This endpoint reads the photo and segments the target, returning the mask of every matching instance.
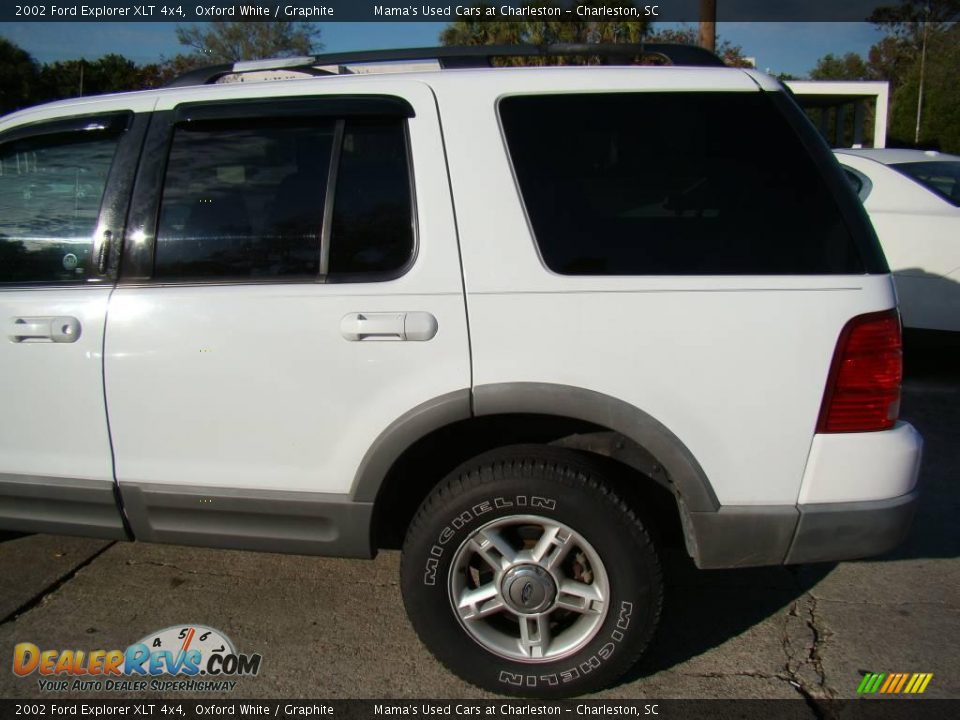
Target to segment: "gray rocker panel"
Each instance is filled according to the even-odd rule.
[[[209,487],[124,483],[121,487],[121,495],[135,538],[142,541],[273,552],[365,558],[374,556],[370,535],[372,504],[355,502],[345,495],[317,493],[230,489]]]
[[[0,474],[0,528],[26,532],[44,532],[110,539],[126,539],[127,535],[116,500],[113,483],[109,481]]]

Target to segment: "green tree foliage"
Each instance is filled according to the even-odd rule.
[[[95,60],[82,59],[56,62],[40,65],[26,52],[10,41],[0,38],[0,115],[22,107],[51,100],[104,93],[138,90],[162,86],[177,76],[197,67],[223,62],[271,57],[306,55],[323,47],[319,42],[320,29],[312,23],[294,22],[261,23],[249,22],[212,22],[197,26],[176,29],[178,40],[194,50],[153,64],[139,65],[119,55],[109,54]]]
[[[658,30],[651,33],[646,39],[653,42],[677,43],[691,45],[697,45],[699,41],[697,28],[689,25],[678,28]],[[742,47],[722,38],[718,37],[716,45],[716,54],[730,67],[752,67],[752,64],[743,53]]]
[[[451,22],[440,34],[440,41],[445,45],[535,44],[574,43],[639,43],[643,38],[648,26],[646,21],[607,21],[603,22],[551,21],[535,17],[526,20],[510,21],[484,21],[471,18]],[[513,57],[496,59],[496,64],[507,65],[598,64],[603,61],[598,57],[573,57]],[[583,0],[576,5],[589,6],[625,7],[636,4],[627,0]],[[525,7],[558,7],[559,3],[548,0],[533,0],[524,4]],[[482,3],[476,7],[486,8],[490,7],[488,3]]]
[[[923,109],[920,130],[919,144],[924,147],[937,147],[946,152],[960,154],[960,69],[960,25],[954,25],[941,32],[930,36],[928,40],[925,74]],[[890,123],[890,135],[898,143],[912,143],[916,125],[916,107],[919,88],[920,65],[918,61],[911,64],[900,78],[893,93]]]
[[[912,144],[914,136],[923,44],[926,35],[924,98],[920,137],[921,146],[936,146],[948,152],[960,153],[960,86],[957,82],[960,70],[960,0],[902,0],[899,4],[877,8],[870,20],[888,32],[886,36],[871,47],[865,59],[854,53],[849,53],[839,58],[830,54],[821,58],[811,73],[811,78],[819,80],[878,80],[890,82],[891,91],[889,130],[890,142],[894,144]]]
[[[37,100],[48,100],[85,95],[89,95],[139,89],[145,86],[149,73],[131,61],[117,54],[108,54],[94,61],[82,60],[60,61],[44,65],[40,71],[36,91]]]
[[[550,21],[537,18],[514,21],[483,21],[471,17],[450,23],[441,33],[440,40],[445,45],[533,44],[537,45],[559,43],[618,43],[665,42],[697,45],[698,41],[696,28],[688,27],[651,32],[651,25],[644,20],[624,21]],[[497,65],[601,64],[603,60],[598,57],[561,57],[497,58]],[[729,66],[749,66],[741,48],[726,41],[719,41],[716,52]],[[583,0],[574,6],[636,7],[637,3],[626,0]],[[533,0],[523,4],[527,7],[559,6],[550,0]],[[634,58],[634,62],[645,62],[650,58]],[[489,3],[482,3],[476,7],[485,8],[490,7]]]
[[[872,70],[860,55],[851,52],[839,57],[829,53],[818,60],[816,66],[810,73],[810,78],[814,80],[843,80],[858,81],[875,79]]]
[[[907,73],[914,60],[914,52],[896,37],[889,35],[874,45],[868,51],[867,62],[873,79],[889,81],[895,86]]]
[[[33,58],[25,51],[6,39],[0,38],[0,114],[4,114],[33,103],[34,91],[39,73],[39,67]]]
[[[178,27],[176,31],[179,43],[193,49],[188,55],[197,56],[207,64],[259,59],[274,57],[290,57],[308,55],[321,48],[319,27],[312,23],[304,22],[235,22],[215,21],[186,27]]]
[[[896,5],[878,7],[868,19],[880,27],[884,28],[900,40],[916,48],[920,47],[924,30],[924,23],[928,24],[928,30],[937,33],[947,30],[952,23],[960,20],[960,0],[902,0]]]

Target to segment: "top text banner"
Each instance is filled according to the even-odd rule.
[[[313,2],[302,0],[243,2],[239,0],[209,0],[199,3],[178,1],[146,3],[133,0],[58,0],[54,2],[12,2],[5,0],[0,6],[0,22],[167,22],[246,21],[379,22],[476,20],[481,21],[527,20],[559,22],[634,21],[663,22],[697,22],[700,18],[700,0],[651,0],[647,3],[611,0],[607,3],[569,0],[514,2],[406,2],[402,0],[329,0]],[[899,5],[900,0],[717,0],[717,18],[718,22],[767,22],[866,21],[877,7]]]

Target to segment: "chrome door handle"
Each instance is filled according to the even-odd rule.
[[[9,327],[8,337],[11,341],[17,343],[32,340],[44,341],[56,343],[73,343],[79,339],[81,332],[81,324],[77,318],[66,316],[58,317],[28,317],[14,318]]]
[[[351,313],[343,317],[340,324],[341,333],[345,339],[352,341],[381,340],[426,341],[433,338],[438,330],[438,322],[432,314],[425,312],[408,312],[364,313]]]

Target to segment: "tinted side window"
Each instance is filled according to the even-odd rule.
[[[42,282],[63,283],[81,282],[95,274],[92,259],[94,240],[101,202],[118,141],[118,136],[90,139],[73,133],[14,142],[0,147],[0,283]]]
[[[157,279],[315,279],[326,273],[348,279],[398,270],[410,259],[413,246],[412,206],[404,122],[399,119],[280,119],[183,123],[174,130],[160,209],[154,275]],[[328,267],[323,267],[323,244],[328,244]],[[326,187],[332,179],[336,189]]]
[[[400,121],[375,121],[347,120],[345,126],[333,210],[330,261],[330,274],[385,273],[399,269],[410,259],[413,246],[413,232],[410,183],[404,127]]]
[[[318,275],[324,203],[333,139],[334,121],[306,122],[298,119],[297,124],[260,122],[254,127],[233,123],[182,125],[175,129],[164,186],[158,227],[154,276],[160,279],[235,279],[269,277],[314,277]]]
[[[509,97],[500,102],[500,114],[519,185],[543,259],[551,270],[565,274],[601,275],[682,274],[811,274],[864,272],[864,268],[852,238],[815,165],[788,124],[764,93],[643,93],[562,95]]]

